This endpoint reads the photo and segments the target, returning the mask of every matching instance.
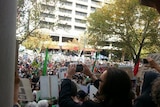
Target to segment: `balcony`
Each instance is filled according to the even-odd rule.
[[[82,23],[75,22],[76,27],[77,26],[86,28],[86,24]]]
[[[56,22],[56,20],[52,18],[42,17],[41,16],[40,20],[45,22],[54,23]]]
[[[84,13],[88,14],[86,13],[88,13],[88,9],[77,8],[74,10]]]
[[[71,21],[70,21],[61,20],[57,22],[65,26],[66,25],[72,25]]]
[[[74,8],[72,6],[64,5],[62,5],[61,8],[72,10]]]
[[[78,3],[84,5],[88,5],[88,0],[77,0],[76,3]]]
[[[102,4],[103,3],[99,2],[92,1],[91,4],[92,7],[100,8]]]
[[[72,13],[70,13],[58,12],[57,15],[63,16],[72,17]]]

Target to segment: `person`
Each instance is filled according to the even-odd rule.
[[[136,87],[136,96],[138,97],[140,95],[141,89],[141,82],[140,78],[141,77],[137,78]]]
[[[87,95],[88,95],[85,91],[81,90],[80,89],[77,93],[77,95],[76,95],[79,101],[82,103],[87,100],[88,100]]]
[[[142,86],[142,91],[140,96],[139,96],[135,99],[133,107],[156,107],[156,104],[152,101],[151,92],[152,83],[155,79],[155,77],[156,79],[159,75],[160,74],[152,71],[148,71],[144,74],[144,78]]]
[[[40,77],[35,73],[33,73],[33,78],[32,76],[31,83],[32,91],[38,89],[36,88],[40,88],[36,86],[39,84],[37,84],[39,81]]]
[[[159,71],[160,73],[160,68],[158,64],[158,63],[155,62],[152,58],[148,57],[149,58],[146,58],[148,62],[149,63],[145,66],[153,68],[159,72],[149,71],[145,72],[143,81],[141,95],[136,98],[134,102],[133,107],[157,107],[157,106],[153,100],[152,101],[151,90],[152,84],[154,80],[160,76]]]
[[[68,71],[67,78],[63,80],[61,85],[61,89],[59,93],[59,106],[62,107],[102,107],[120,107],[118,106],[125,107],[132,107],[132,101],[130,93],[131,93],[131,81],[129,76],[125,71],[115,68],[109,68],[101,74],[100,78],[98,80],[97,77],[93,74],[92,74],[87,66],[88,65],[83,64],[83,69],[82,73],[83,73],[88,76],[94,81],[98,83],[97,88],[98,86],[98,93],[96,97],[98,99],[95,101],[89,100],[85,101],[81,104],[78,103],[73,100],[71,96],[71,80],[73,75],[75,74],[76,66],[77,65],[73,64],[68,66]],[[97,82],[98,81],[100,82]]]
[[[157,103],[157,107],[160,107],[160,77],[159,77],[153,82],[152,87],[151,93],[152,97],[152,98],[155,103],[156,105]]]
[[[160,66],[159,65],[153,58],[149,57],[148,56],[147,60],[149,63],[149,65],[145,65],[149,67],[150,67],[154,69],[160,73]]]
[[[38,107],[48,107],[49,105],[47,100],[42,100],[38,101],[38,105],[37,103]]]
[[[35,102],[28,102],[25,107],[37,107],[37,103]]]

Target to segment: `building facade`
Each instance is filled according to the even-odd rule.
[[[71,40],[74,38],[79,39],[80,35],[83,35],[86,30],[86,18],[93,12],[98,8],[102,7],[105,4],[112,0],[56,0],[52,1],[54,0],[48,0],[46,3],[46,0],[41,0],[40,3],[41,8],[40,19],[40,28],[46,28],[51,30],[52,31],[51,36],[53,39],[53,41],[59,41],[59,43],[68,42],[66,41]]]

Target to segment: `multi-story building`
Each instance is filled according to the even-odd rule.
[[[46,0],[41,0],[40,3],[41,7],[40,24],[40,28],[46,28],[51,30],[51,32],[50,34],[53,39],[53,41],[55,41],[59,42],[59,46],[56,48],[64,47],[63,42],[68,42],[69,39],[70,41],[74,38],[76,38],[78,41],[81,35],[84,35],[87,25],[87,23],[86,21],[88,16],[98,8],[100,8],[105,4],[109,4],[112,2],[114,2],[114,0],[54,0],[54,3],[53,0],[48,0],[46,3]],[[111,49],[113,40],[109,40],[109,46],[106,46],[101,49]],[[108,56],[110,60],[111,58],[111,54],[110,52]]]
[[[74,38],[75,38],[79,39],[80,35],[84,35],[83,34],[86,30],[86,19],[90,14],[90,13],[94,12],[96,8],[98,8],[102,7],[105,3],[110,3],[108,2],[112,0],[58,0],[57,2],[53,2],[53,0],[49,0],[46,3],[46,0],[42,0],[40,1],[41,9],[41,16],[40,27],[43,28],[47,28],[51,30],[52,30],[51,37],[52,37],[54,41],[59,41],[60,43],[65,42]],[[57,0],[54,0],[55,1]]]

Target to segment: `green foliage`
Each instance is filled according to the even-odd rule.
[[[41,21],[45,19],[42,19],[41,14],[41,10],[45,11],[52,6],[46,6],[46,4],[48,4],[52,3],[52,5],[54,5],[51,11],[50,9],[48,12],[49,15],[50,12],[54,12],[55,8],[55,5],[56,7],[58,1],[61,1],[59,0],[45,0],[45,3],[44,0],[43,1],[42,5],[41,2],[42,1],[36,0],[17,0],[17,34],[18,36],[22,36],[23,34],[23,40],[22,37],[17,37],[17,38],[20,42],[18,43],[21,43],[31,35],[35,29],[40,28],[42,28],[43,23],[42,25]],[[54,30],[53,29],[58,21],[54,22],[56,23],[48,23],[47,26],[43,27],[44,28],[49,27],[48,29]],[[43,8],[42,6],[43,4]],[[55,18],[54,16],[53,18]]]
[[[36,50],[41,51],[43,49],[47,48],[50,43],[52,43],[52,40],[50,36],[49,35],[34,31],[31,35],[27,36],[29,37],[23,41],[22,45],[23,45],[27,48],[32,50]]]
[[[155,39],[159,37],[158,32],[160,31],[158,26],[159,24],[159,19],[160,19],[157,12],[153,9],[139,5],[139,1],[135,0],[116,0],[115,4],[108,4],[102,8],[98,9],[93,13],[92,13],[88,19],[89,26],[88,27],[88,32],[90,36],[90,44],[91,42],[93,46],[94,44],[92,43],[100,43],[106,41],[111,37],[118,36],[120,40],[118,43],[117,47],[122,48],[123,51],[127,51],[132,57],[132,59],[136,61],[136,60],[140,58],[141,53],[142,49],[144,49],[149,48],[158,44],[159,44],[159,39]]]

